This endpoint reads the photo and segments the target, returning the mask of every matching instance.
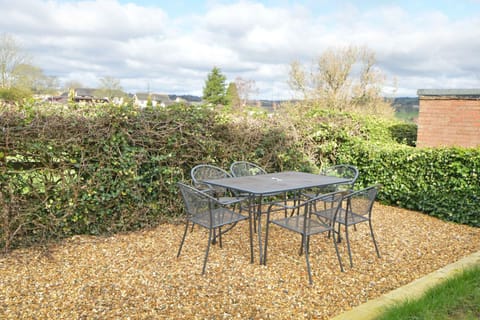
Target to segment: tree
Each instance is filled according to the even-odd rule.
[[[69,80],[71,81],[67,81],[64,85],[64,89],[68,90],[67,91],[71,89],[75,89],[82,88],[83,86],[83,85],[80,81],[74,80]]]
[[[375,68],[375,53],[365,47],[350,46],[345,48],[335,49],[329,48],[322,54],[309,72],[297,61],[291,62],[289,76],[289,85],[293,90],[302,94],[304,99],[315,101],[328,108],[344,111],[358,110],[378,114],[393,114],[393,108],[383,98],[381,94],[381,88],[384,78],[379,70]]]
[[[203,89],[203,100],[208,103],[215,105],[221,104],[222,105],[228,105],[228,100],[226,94],[226,86],[225,84],[226,78],[221,72],[221,71],[218,67],[214,67],[210,73],[209,73]]]
[[[237,109],[241,108],[242,105],[241,102],[235,82],[230,82],[228,86],[226,94],[227,94],[227,97],[232,108]]]
[[[251,95],[257,93],[257,91],[256,84],[254,80],[247,80],[240,77],[235,78],[235,82],[238,92],[239,98],[240,96],[242,106],[246,106],[249,101]]]
[[[24,64],[28,64],[28,58],[26,54],[22,50],[20,46],[14,38],[10,34],[3,33],[0,37],[0,88],[9,88],[12,86],[15,79],[15,73],[20,65]]]
[[[46,76],[40,68],[29,64],[19,64],[14,71],[14,77],[11,84],[15,87],[23,88],[31,90],[35,93],[46,93],[55,91],[58,87],[58,82],[56,78],[52,77]]]
[[[100,85],[98,90],[96,90],[95,94],[100,97],[105,97],[109,99],[110,100],[114,98],[115,97],[119,97],[124,95],[123,90],[120,83],[120,80],[110,76],[107,76],[100,79]]]
[[[0,88],[9,89],[13,89],[14,88],[24,93],[28,92],[41,93],[52,92],[58,88],[58,80],[54,77],[46,76],[40,68],[29,63],[30,58],[28,56],[13,37],[5,33],[0,36]]]

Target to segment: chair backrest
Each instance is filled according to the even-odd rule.
[[[265,169],[254,163],[249,162],[245,161],[236,161],[231,164],[230,169],[231,174],[235,177],[246,176],[251,176],[255,175],[266,174],[267,173]]]
[[[377,186],[371,186],[348,194],[345,198],[347,201],[347,211],[370,218],[371,216],[373,206],[378,193],[378,189]]]
[[[177,181],[177,186],[178,186],[182,196],[184,203],[185,210],[188,218],[198,215],[210,215],[213,204],[211,197],[200,190],[186,184]]]
[[[356,166],[343,164],[341,165],[337,165],[323,169],[321,172],[323,175],[332,176],[350,179],[350,182],[345,184],[339,185],[337,186],[337,190],[342,189],[353,189],[355,183],[359,175],[359,172]]]
[[[334,215],[337,216],[336,215],[341,207],[346,194],[348,194],[347,191],[333,191],[331,192],[317,195],[316,197],[312,198],[307,202],[306,203],[310,202],[313,203],[317,202],[328,201],[329,203],[329,209],[320,209],[320,211],[325,210],[334,210]],[[332,217],[332,221],[335,221],[335,217],[333,215]],[[324,208],[323,204],[320,208]]]
[[[303,229],[306,234],[308,227],[310,234],[320,233],[326,230],[323,224],[318,224],[318,220],[314,219],[315,222],[309,222],[307,218],[310,218],[311,214],[321,216],[323,212],[329,212],[328,214],[331,220],[335,221],[339,213],[342,206],[343,201],[345,198],[346,191],[336,191],[328,193],[319,195],[307,201],[303,202],[300,206],[306,206],[303,208],[305,217]],[[326,208],[322,205],[316,204],[316,202],[322,202],[327,200],[329,204],[328,208]]]
[[[201,164],[196,166],[191,169],[191,176],[194,186],[199,189],[204,190],[208,189],[213,190],[218,196],[222,195],[226,193],[226,189],[222,187],[213,186],[203,183],[203,180],[212,179],[230,178],[232,176],[228,172],[221,168],[213,165],[205,164]]]

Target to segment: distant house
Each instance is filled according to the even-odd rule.
[[[144,108],[147,106],[149,99],[151,102],[153,107],[154,106],[160,106],[165,107],[170,105],[176,102],[177,101],[172,101],[168,95],[167,94],[147,93],[136,93],[134,97],[135,103],[138,107]]]
[[[417,92],[419,99],[419,110],[417,140],[417,147],[440,147],[445,146],[476,147],[480,147],[480,89],[419,89]]]
[[[95,93],[98,89],[86,88],[77,88],[75,89],[71,89],[70,92],[64,92],[57,96],[50,96],[45,99],[47,101],[61,103],[66,103],[71,97],[74,102],[100,103],[109,103],[109,99],[106,97],[98,97]],[[69,96],[72,95],[72,97]]]
[[[95,91],[96,93],[97,89],[89,88],[76,88],[75,90],[74,88],[74,93],[73,100],[76,102],[97,102],[95,103],[102,102],[109,102],[109,101],[108,97],[100,97],[96,96]]]

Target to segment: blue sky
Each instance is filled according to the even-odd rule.
[[[411,12],[419,12],[433,10],[440,11],[453,19],[462,18],[469,16],[478,16],[480,11],[480,1],[470,0],[432,0],[412,0],[396,1],[374,0],[358,0],[352,1],[338,0],[336,1],[326,0],[292,1],[282,0],[265,0],[261,1],[255,1],[271,7],[291,7],[301,5],[307,7],[313,14],[330,13],[346,6],[354,5],[363,10],[372,9],[383,6],[390,6],[394,5],[399,6]],[[230,0],[216,1],[197,1],[193,0],[187,1],[169,1],[147,0],[122,0],[118,2],[125,4],[132,3],[149,7],[160,7],[173,17],[177,17],[186,14],[202,14],[210,7],[221,4],[226,5],[238,2]]]
[[[0,0],[2,11],[0,30],[15,37],[45,74],[58,77],[60,82],[78,81],[87,87],[97,87],[100,78],[107,76],[119,78],[124,89],[129,92],[151,91],[161,93],[201,95],[205,79],[213,66],[219,66],[229,82],[238,77],[255,82],[258,93],[256,98],[269,99],[286,99],[294,96],[287,83],[289,64],[296,59],[308,67],[327,49],[345,47],[351,45],[366,46],[376,54],[377,68],[385,75],[384,94],[392,96],[416,96],[417,89],[436,88],[480,88],[480,0],[402,1],[342,1],[312,0],[296,1],[276,0],[207,1],[99,0],[80,1],[64,0]]]

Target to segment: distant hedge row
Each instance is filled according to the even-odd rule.
[[[292,106],[273,116],[256,110],[233,115],[203,107],[177,105],[167,108],[150,108],[139,110],[131,106],[79,105],[24,105],[0,105],[0,245],[4,250],[21,245],[42,242],[75,234],[106,234],[148,227],[182,214],[182,206],[176,188],[176,181],[189,179],[190,168],[199,163],[213,163],[227,169],[233,160],[247,160],[259,163],[270,171],[289,170],[318,171],[319,167],[339,162],[348,162],[358,165],[361,172],[360,185],[382,183],[381,201],[429,213],[450,220],[479,226],[479,213],[474,204],[479,194],[478,185],[479,151],[475,149],[417,150],[408,146],[414,133],[411,126],[398,131],[404,124],[393,121],[331,112],[312,108],[299,115],[297,106]],[[377,143],[383,147],[373,147]]]

